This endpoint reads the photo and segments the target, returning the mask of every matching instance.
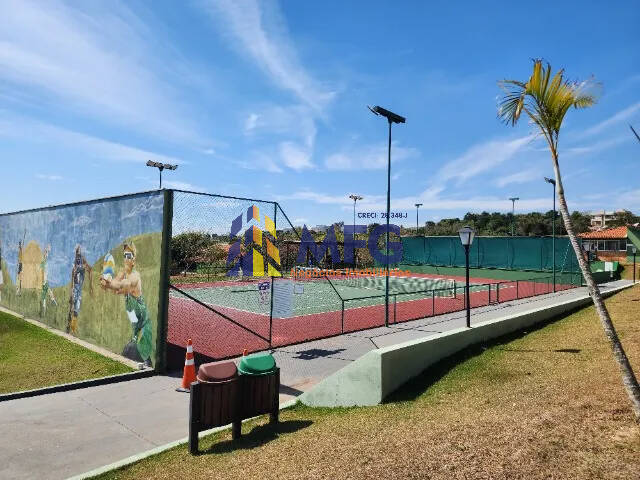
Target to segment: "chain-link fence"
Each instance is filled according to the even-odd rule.
[[[315,258],[306,247],[300,233],[276,202],[179,191],[174,190],[169,294],[168,343],[182,348],[191,337],[195,351],[213,359],[227,358],[249,352],[297,343],[385,325],[387,279],[378,272],[354,272],[353,265],[344,265],[344,243],[336,242],[339,255],[332,259],[330,248],[319,258]],[[465,288],[459,280],[436,278],[432,275],[416,273],[409,277],[392,270],[388,285],[388,321],[392,324],[463,310],[465,306]],[[474,284],[470,290],[471,307],[478,307],[553,292],[552,276],[527,280]],[[578,279],[559,273],[556,279],[556,291],[580,285]],[[374,264],[362,253],[360,269]]]

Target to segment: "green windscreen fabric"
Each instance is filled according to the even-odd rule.
[[[495,268],[515,270],[552,270],[553,264],[553,239],[549,237],[476,237],[470,251],[470,266],[477,268]],[[402,263],[418,265],[457,266],[465,266],[464,250],[458,237],[440,237],[403,237],[403,258]],[[567,237],[555,237],[555,262],[557,271],[572,272],[578,271],[578,263],[574,252]]]

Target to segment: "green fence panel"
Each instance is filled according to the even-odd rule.
[[[553,250],[553,239],[549,237],[476,237],[475,241],[470,250],[470,266],[477,268],[494,268],[514,270],[552,271],[554,261]],[[403,237],[403,263],[423,265],[449,266],[460,267],[465,265],[465,256],[463,248],[458,237],[442,237]],[[556,271],[569,272],[577,272],[579,268],[575,254],[567,237],[555,237],[555,259]]]

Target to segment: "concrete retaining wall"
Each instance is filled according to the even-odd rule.
[[[369,406],[381,403],[385,397],[405,383],[439,361],[460,351],[471,345],[486,342],[548,320],[592,303],[589,296],[568,300],[555,305],[536,308],[473,325],[472,329],[460,328],[429,337],[371,351],[322,381],[298,398],[305,404],[311,406],[337,407],[344,406]],[[625,288],[626,286],[607,291],[603,296],[609,296]]]

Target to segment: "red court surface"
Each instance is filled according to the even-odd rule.
[[[244,349],[250,352],[294,344],[360,330],[385,326],[384,304],[359,306],[363,302],[356,299],[344,301],[344,311],[337,305],[337,310],[282,318],[273,318],[270,325],[269,315],[220,306],[211,305],[211,309],[189,299],[170,296],[167,342],[182,348],[192,338],[195,351],[214,359],[221,359],[241,355]],[[394,301],[394,295],[389,296],[389,323],[400,323],[465,310],[464,290],[460,289],[455,297],[434,297],[403,301],[400,294]],[[490,289],[469,294],[472,308],[511,301],[552,292],[552,286],[548,282],[520,281],[505,282],[493,279],[473,279],[473,283],[493,284]],[[221,286],[228,282],[218,282],[205,284],[175,285],[181,289]],[[556,284],[556,291],[565,290],[576,286]]]

